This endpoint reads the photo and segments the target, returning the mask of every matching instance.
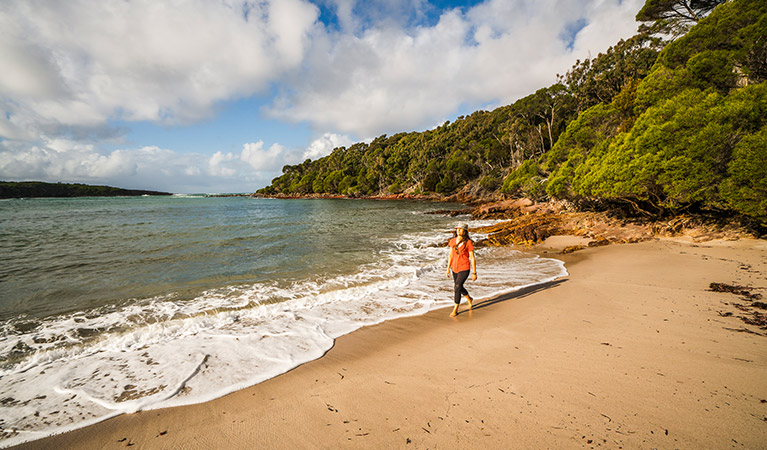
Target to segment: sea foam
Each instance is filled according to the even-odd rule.
[[[286,286],[265,282],[210,290],[190,300],[180,300],[171,295],[141,300],[22,324],[24,318],[7,322],[0,331],[0,392],[5,416],[0,420],[2,447],[85,426],[119,414],[141,410],[203,402],[261,382],[321,356],[333,346],[334,339],[362,327],[395,318],[422,314],[452,304],[452,281],[445,278],[446,250],[438,245],[448,236],[425,232],[412,233],[390,242],[376,262],[364,265],[354,273],[328,279],[300,280]],[[478,300],[556,279],[567,274],[562,261],[529,255],[506,248],[477,249],[479,279],[466,285]]]

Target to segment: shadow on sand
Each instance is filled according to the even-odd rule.
[[[569,280],[566,278],[562,279],[556,280],[523,288],[519,290],[500,295],[495,297],[474,303],[471,311],[475,311],[482,308],[506,301],[523,298],[541,291],[554,288]],[[463,310],[458,314],[469,312],[469,310]]]

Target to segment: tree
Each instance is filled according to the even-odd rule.
[[[538,162],[534,160],[527,160],[522,165],[507,176],[503,183],[502,190],[503,193],[513,195],[523,195],[537,200],[545,197],[544,183],[545,179],[540,169]]]
[[[549,195],[560,198],[573,198],[577,195],[573,190],[572,185],[576,171],[593,152],[602,149],[615,135],[621,119],[619,111],[611,104],[600,103],[586,110],[570,123],[553,148],[542,157],[542,169],[549,173],[546,190]]]
[[[648,0],[636,16],[636,20],[644,23],[640,30],[652,34],[666,34],[677,37],[683,34],[693,25],[697,23],[707,14],[720,4],[724,3],[728,0]]]
[[[536,99],[540,109],[537,111],[537,116],[543,119],[546,125],[549,141],[549,148],[553,147],[555,140],[555,135],[558,137],[561,130],[559,124],[562,120],[559,113],[572,113],[572,97],[568,92],[566,87],[562,83],[558,83],[548,88],[542,89],[536,92]]]
[[[592,59],[578,60],[564,76],[559,76],[561,82],[565,84],[574,98],[577,112],[583,111],[599,103],[610,103],[614,96],[618,94],[631,79],[643,79],[651,70],[663,45],[662,40],[645,34],[638,34],[626,40],[621,40],[605,52]]]
[[[687,67],[694,81],[698,83],[702,88],[713,87],[722,92],[727,92],[736,86],[737,76],[733,69],[732,53],[725,50],[709,50],[697,54],[689,59],[687,63]]]
[[[767,127],[763,127],[759,132],[746,137],[739,142],[733,153],[733,157],[728,169],[729,177],[721,186],[721,194],[731,208],[758,221],[762,227],[767,227]]]

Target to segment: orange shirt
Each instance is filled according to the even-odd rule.
[[[470,270],[471,266],[469,257],[469,253],[474,250],[472,241],[470,240],[459,245],[457,255],[455,250],[456,240],[458,238],[454,238],[449,241],[448,245],[450,246],[452,254],[452,260],[450,269],[454,272],[458,272]]]

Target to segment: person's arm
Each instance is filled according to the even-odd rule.
[[[450,268],[452,264],[453,256],[453,249],[451,246],[449,252],[447,268],[446,273],[446,277],[449,278],[450,276]]]
[[[477,277],[476,268],[475,256],[473,250],[469,252],[469,256],[471,267],[472,277],[472,281],[476,281]]]

